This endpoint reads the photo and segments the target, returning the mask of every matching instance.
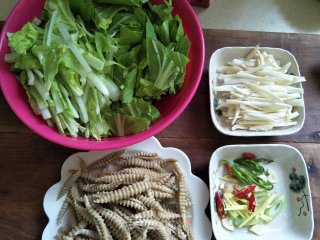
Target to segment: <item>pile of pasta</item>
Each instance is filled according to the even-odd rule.
[[[59,229],[56,239],[70,240],[91,239],[140,239],[193,239],[190,217],[191,200],[185,182],[183,174],[174,158],[162,159],[155,153],[120,150],[112,153],[88,165],[80,158],[80,168],[68,170],[71,174],[62,187],[58,195],[58,200],[65,195],[65,200],[58,215],[58,225],[68,215],[68,225]]]
[[[257,46],[250,51],[246,57],[231,60],[226,66],[217,67],[217,84],[213,90],[216,95],[216,110],[220,110],[224,121],[233,130],[267,131],[274,129],[284,128],[296,125],[299,114],[298,108],[304,107],[303,96],[303,91],[301,83],[306,81],[305,77],[296,76],[292,75],[288,72],[291,66],[291,61],[281,66],[279,60],[275,59],[273,55],[263,51]]]

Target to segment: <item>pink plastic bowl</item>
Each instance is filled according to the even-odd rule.
[[[52,142],[71,148],[86,150],[107,150],[119,148],[134,144],[144,140],[158,133],[164,129],[176,119],[188,105],[195,93],[200,81],[203,69],[204,61],[204,41],[201,27],[197,17],[187,0],[174,0],[173,3],[175,12],[181,17],[185,31],[191,41],[191,48],[189,54],[190,62],[188,63],[184,86],[181,92],[176,95],[163,98],[156,105],[161,113],[161,118],[152,124],[149,129],[143,132],[123,137],[116,137],[108,138],[98,141],[92,139],[76,138],[60,135],[56,129],[50,128],[42,118],[34,114],[28,102],[27,97],[22,87],[10,70],[10,65],[4,62],[4,55],[10,51],[8,45],[6,33],[19,31],[25,23],[32,20],[34,16],[39,16],[43,8],[45,0],[20,0],[12,11],[3,27],[0,37],[0,86],[7,101],[12,109],[22,122],[39,135]],[[158,3],[162,1],[154,1]]]

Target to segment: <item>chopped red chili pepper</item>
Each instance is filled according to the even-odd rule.
[[[255,190],[256,186],[257,185],[253,184],[249,186],[240,190],[235,187],[234,186],[235,193],[234,195],[236,198],[248,200],[249,204],[248,205],[249,212],[250,211],[254,212],[256,207],[256,203],[255,198],[253,191]]]
[[[218,191],[216,191],[215,195],[216,205],[216,209],[218,214],[221,219],[227,218],[226,217],[226,213],[224,209],[224,205],[223,204],[222,199]]]
[[[253,193],[250,195],[249,202],[249,211],[254,212],[256,208],[256,202],[254,194]]]
[[[240,190],[239,191],[236,187],[235,189],[235,193],[234,196],[238,198],[240,198],[247,199],[244,197],[248,196],[248,194],[253,192],[255,190],[256,186],[255,184],[251,184],[251,185],[247,187]]]
[[[244,152],[242,155],[243,157],[248,159],[252,159],[257,158],[255,157],[257,156],[252,153],[248,152]]]
[[[226,164],[224,164],[224,166],[226,170],[230,175],[235,176],[231,168]]]
[[[234,189],[235,193],[239,192],[240,190],[237,185],[234,185]]]

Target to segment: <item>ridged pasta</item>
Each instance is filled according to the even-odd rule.
[[[127,221],[128,222],[130,221],[131,217],[133,214],[127,209],[120,206],[113,206],[111,209],[117,214]]]
[[[57,218],[57,223],[58,225],[62,222],[61,221],[65,214],[68,210],[70,203],[71,199],[67,196],[64,201],[60,210],[59,211]]]
[[[73,203],[73,207],[75,212],[77,216],[77,219],[83,222],[85,222],[89,225],[94,225],[94,223],[87,209],[83,206],[82,206],[75,201]]]
[[[84,192],[91,193],[95,193],[105,191],[111,191],[118,187],[118,186],[122,184],[122,180],[121,182],[120,180],[116,182],[112,182],[107,184],[102,183],[100,184],[85,184],[81,186],[81,188]]]
[[[102,239],[112,239],[112,236],[104,221],[104,220],[100,214],[96,211],[94,209],[91,205],[88,198],[85,195],[85,205],[88,210],[89,213],[92,218],[92,219],[95,224],[97,231]]]
[[[179,206],[174,202],[170,202],[168,203],[166,202],[162,204],[164,210],[168,212],[177,213],[179,212]]]
[[[185,232],[186,232],[188,239],[192,239],[193,238],[191,229],[187,221],[187,205],[189,204],[187,198],[187,193],[183,174],[178,172],[179,184],[179,192],[178,203],[182,220],[182,227]]]
[[[161,220],[165,220],[165,221],[169,220],[173,220],[181,218],[180,214],[172,212],[166,211],[160,211],[162,212],[158,212],[157,217]]]
[[[187,239],[187,235],[186,234],[183,230],[181,226],[182,225],[175,225],[170,222],[166,221],[168,222],[165,222],[165,226],[171,231],[172,236],[173,236],[177,239],[181,240],[185,240]]]
[[[69,193],[71,201],[79,201],[81,197],[80,196],[79,188],[78,188],[76,184],[75,184],[71,186]]]
[[[87,225],[83,222],[79,222],[79,223],[71,228],[72,229],[67,230],[63,229],[61,230],[61,234],[58,234],[57,238],[60,239],[64,239],[62,240],[66,239],[71,240],[71,239],[73,240],[75,236],[76,233],[80,230],[85,228],[86,226]]]
[[[152,190],[155,190],[161,192],[167,193],[171,195],[174,195],[174,190],[173,190],[166,186],[158,184],[159,183],[153,182],[152,185]]]
[[[117,164],[118,165],[124,167],[141,167],[149,169],[153,169],[160,172],[164,172],[163,168],[156,162],[152,161],[148,161],[137,158],[130,158],[132,159],[118,161]]]
[[[147,210],[143,211],[133,215],[131,221],[133,221],[143,219],[153,219],[157,217],[157,211],[153,210]]]
[[[147,219],[148,220],[139,220],[134,222],[130,225],[132,229],[133,228],[144,228],[151,229],[157,232],[158,235],[164,240],[170,240],[171,235],[167,230],[165,226],[159,221],[155,220],[151,220]]]
[[[84,229],[79,229],[79,230],[75,232],[75,236],[78,236],[79,238],[79,235],[83,237],[88,237],[83,239],[88,239],[86,238],[94,239],[99,239],[99,234],[96,232],[92,230],[83,228]]]
[[[154,170],[146,168],[138,167],[135,167],[131,168],[125,168],[121,170],[120,170],[116,173],[119,173],[124,174],[122,173],[131,174],[141,174],[149,176],[152,176],[152,179],[162,179],[167,177],[170,176],[169,174],[164,172],[160,173]]]
[[[108,181],[104,181],[93,174],[89,172],[82,172],[80,176],[81,179],[90,183],[108,183]]]
[[[129,228],[127,222],[120,216],[114,212],[108,209],[102,208],[103,207],[99,207],[97,208],[96,208],[98,213],[105,219],[105,223],[106,223],[110,230],[116,238],[116,239],[121,240],[121,239],[126,240],[131,240],[131,236]]]
[[[169,188],[174,189],[172,190],[176,191],[177,186],[175,185],[177,180],[175,176],[176,175],[171,175],[167,180],[162,183],[164,185],[168,187]]]
[[[88,169],[92,170],[93,169],[97,169],[102,168],[106,166],[110,163],[121,158],[119,157],[126,151],[124,150],[120,150],[111,153],[95,161],[88,166]]]
[[[135,183],[135,182],[143,180],[145,177],[145,175],[143,174],[127,174],[125,173],[123,174],[107,175],[99,178],[98,177],[97,182],[106,182],[110,183],[114,182],[121,181],[121,183],[132,184],[130,183]]]
[[[155,199],[157,200],[170,199],[174,198],[174,194],[172,194],[156,190],[153,190],[152,192]]]
[[[148,152],[144,152],[140,151],[142,152],[137,152],[133,154],[127,155],[123,155],[122,158],[128,160],[126,159],[138,158],[146,160],[153,160],[157,158],[158,156],[158,154],[156,153]]]
[[[126,239],[151,240],[162,239],[193,239],[192,232],[188,220],[188,210],[191,205],[190,197],[186,187],[183,174],[178,165],[176,160],[171,158],[160,159],[156,153],[140,152],[125,152],[121,150],[108,155],[87,166],[83,160],[79,160],[80,170],[70,170],[70,176],[61,189],[59,196],[67,194],[66,199],[61,209],[57,220],[60,222],[67,209],[71,214],[73,221],[69,223],[70,227],[59,231],[56,239]]]
[[[130,199],[121,200],[115,203],[125,207],[134,209],[138,211],[142,211],[146,209],[146,207],[141,203],[143,202],[141,202],[135,198],[128,198]]]
[[[147,208],[156,210],[157,211],[163,211],[163,209],[160,203],[153,198],[152,197],[148,197],[141,195],[136,197],[138,198],[137,199],[141,201]]]
[[[98,194],[94,195],[93,202],[98,203],[105,203],[116,202],[123,199],[127,199],[133,196],[135,196],[148,190],[152,187],[151,183],[147,181],[139,181],[141,182],[134,183],[130,185],[126,186],[123,187],[117,190],[115,190],[111,192],[107,192],[103,194]]]
[[[147,237],[148,229],[131,229],[131,232],[132,240],[143,240],[147,239]]]
[[[177,160],[172,158],[168,158],[166,159],[162,159],[158,161],[158,164],[163,168],[164,168],[170,165],[176,164]]]
[[[72,171],[70,176],[63,185],[60,190],[57,197],[57,200],[61,198],[62,196],[66,194],[76,180],[80,177],[81,171],[79,170],[76,170]]]

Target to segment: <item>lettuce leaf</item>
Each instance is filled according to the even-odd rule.
[[[11,35],[8,40],[13,52],[5,55],[5,61],[11,64],[11,69],[16,73],[21,84],[26,91],[31,106],[34,112],[42,116],[50,126],[54,125],[60,133],[65,135],[90,137],[100,140],[111,135],[116,136],[122,136],[143,131],[161,116],[159,110],[153,105],[152,101],[161,99],[162,96],[177,93],[183,86],[190,42],[183,30],[182,23],[178,16],[173,17],[171,0],[161,5],[153,5],[151,0],[46,0],[40,24],[28,23],[19,31]]]
[[[133,98],[129,104],[125,104],[116,111],[112,113],[106,113],[106,118],[110,126],[111,131],[113,135],[120,136],[124,136],[130,134],[137,133],[143,131],[148,128],[152,121],[154,121],[160,117],[160,112],[153,106],[151,102],[145,101],[140,98]]]
[[[92,0],[69,0],[70,7],[73,13],[79,14],[81,17],[85,22],[89,22],[92,16],[94,9]]]
[[[123,10],[127,10],[127,7],[119,5],[115,5],[106,7],[107,6],[99,5],[95,4],[93,10],[91,18],[95,24],[98,29],[107,30],[110,25],[113,21],[113,17],[119,12]]]
[[[26,54],[27,50],[29,50],[36,42],[38,38],[39,33],[38,31],[32,23],[26,23],[21,30],[15,33],[11,36],[9,38],[9,46],[11,46],[16,53],[22,54]]]
[[[105,116],[107,120],[110,125],[110,130],[113,136],[123,136],[136,133],[141,132],[148,128],[151,122],[147,119],[142,117],[137,117],[126,115],[124,115],[120,113],[109,113]]]
[[[55,12],[57,12],[57,15],[56,26],[60,23],[62,23],[68,27],[69,31],[73,32],[77,32],[77,28],[75,18],[73,14],[70,9],[69,2],[70,1],[54,0],[46,0],[44,7],[50,17]],[[56,27],[55,26],[55,32],[58,33],[58,31]]]
[[[122,99],[121,99],[123,103],[130,103],[132,100],[134,93],[136,83],[137,75],[137,66],[135,65],[133,65],[129,70],[125,78],[122,89]]]

